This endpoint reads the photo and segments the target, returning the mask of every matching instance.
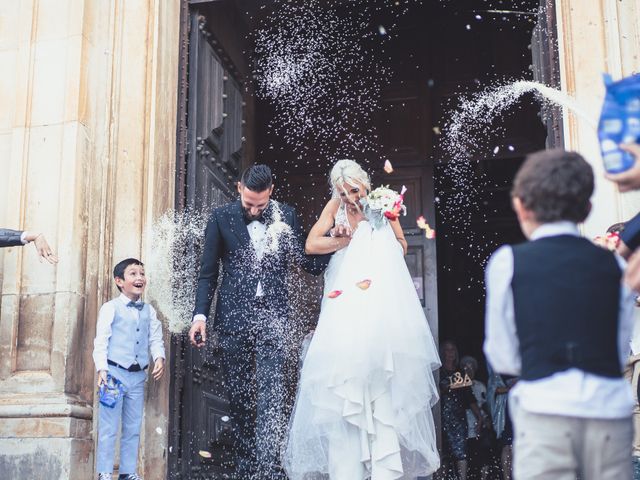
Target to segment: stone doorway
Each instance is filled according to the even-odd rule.
[[[464,352],[475,356],[482,364],[483,308],[482,264],[465,254],[467,239],[456,236],[455,229],[438,211],[436,199],[444,203],[456,193],[445,177],[446,152],[439,150],[439,130],[449,104],[460,91],[471,91],[500,77],[529,78],[556,86],[559,81],[555,43],[555,24],[553,0],[499,1],[502,12],[495,22],[476,22],[476,16],[493,19],[491,1],[466,0],[453,2],[424,2],[398,24],[397,34],[386,50],[395,67],[388,85],[381,91],[381,111],[372,121],[380,134],[379,155],[349,155],[365,164],[373,174],[374,184],[389,184],[394,188],[409,187],[406,202],[410,214],[401,220],[410,246],[407,262],[435,339],[455,339]],[[284,138],[274,138],[265,128],[275,113],[268,101],[255,101],[250,77],[247,36],[256,21],[270,8],[271,2],[184,0],[182,11],[183,36],[178,153],[177,206],[219,204],[234,198],[233,181],[242,167],[256,161],[270,164],[276,176],[276,198],[296,207],[307,231],[328,199],[327,174],[331,162],[323,157],[291,169],[301,161]],[[169,478],[226,478],[234,472],[229,460],[228,427],[224,420],[228,413],[218,352],[213,348],[199,355],[181,338],[172,344],[174,367],[172,378]],[[509,142],[517,153],[474,159],[475,169],[492,179],[492,186],[480,191],[480,218],[488,220],[470,224],[471,230],[497,232],[504,241],[518,241],[520,233],[508,203],[508,183],[527,152],[561,143],[559,113],[546,111],[547,125],[539,121],[540,106],[530,98],[523,97],[517,117],[509,122]],[[437,240],[427,240],[414,221],[419,214],[436,220]],[[304,308],[307,322],[313,324],[319,305],[311,300]],[[390,160],[395,170],[391,177],[382,172],[382,158]],[[320,283],[308,279],[302,287],[317,292]],[[460,285],[460,279],[470,275],[481,281]],[[212,453],[211,460],[198,456],[201,449]],[[529,14],[543,5],[543,15]],[[382,25],[388,20],[383,17],[374,19]]]

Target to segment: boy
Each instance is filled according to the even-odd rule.
[[[99,404],[99,424],[96,469],[99,473],[98,480],[112,480],[116,437],[122,417],[122,430],[120,446],[120,456],[119,479],[134,480],[142,479],[136,473],[136,466],[144,400],[144,384],[147,376],[145,371],[149,364],[149,349],[154,362],[152,374],[155,380],[160,380],[164,371],[165,353],[161,325],[152,306],[140,301],[146,285],[144,266],[138,259],[128,258],[116,264],[113,273],[116,285],[122,295],[102,305],[99,313],[94,344],[93,358],[98,374],[98,386],[107,383],[107,373],[124,384],[124,392],[112,409]]]
[[[538,152],[529,156],[516,176],[512,192],[513,205],[523,232],[530,241],[513,247],[504,246],[494,253],[487,267],[486,276],[487,293],[485,354],[495,370],[500,374],[520,375],[521,379],[510,392],[510,407],[515,429],[514,450],[514,473],[517,480],[537,479],[572,480],[578,476],[584,480],[631,479],[632,412],[633,402],[630,387],[621,376],[629,351],[634,300],[631,292],[622,283],[623,261],[610,252],[579,236],[577,224],[584,221],[590,212],[590,199],[594,186],[593,172],[588,163],[577,153],[554,150]]]

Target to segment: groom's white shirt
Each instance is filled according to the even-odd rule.
[[[267,226],[263,223],[258,221],[253,221],[247,225],[248,232],[254,249],[256,253],[256,257],[260,259],[264,252]],[[263,288],[259,280],[256,291],[256,297],[260,297],[264,296]],[[207,316],[202,314],[198,314],[193,317],[193,321],[201,320],[206,322]]]
[[[519,381],[510,393],[510,398],[518,403],[519,407],[531,413],[562,415],[585,418],[622,418],[630,415],[633,407],[633,399],[629,383],[621,377],[613,379],[595,375],[573,368],[536,381]],[[511,286],[513,275],[513,252],[510,246],[503,246],[492,255],[486,270],[486,304],[484,352],[489,362],[496,372],[512,375],[520,375],[521,361],[514,313],[513,294]],[[623,371],[629,352],[629,345],[633,324],[634,295],[624,284],[621,289],[618,329],[618,345],[620,366]],[[580,235],[577,226],[570,222],[556,222],[542,225],[533,232],[531,240],[560,235]],[[626,265],[620,257],[616,257],[623,271]]]

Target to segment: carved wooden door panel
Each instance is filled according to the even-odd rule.
[[[406,80],[396,82],[383,93],[381,111],[378,125],[384,156],[391,160],[394,170],[390,176],[383,172],[381,164],[373,167],[373,186],[388,185],[395,190],[400,191],[403,185],[407,187],[404,202],[407,208],[407,216],[399,217],[408,243],[408,252],[405,258],[410,272],[436,342],[438,338],[437,277],[435,241],[426,239],[423,231],[416,226],[416,219],[423,214],[433,226],[435,213],[434,201],[433,165],[429,159],[431,132],[429,104],[426,91],[420,83]]]
[[[216,51],[214,38],[207,28],[206,18],[195,9],[190,10],[185,4],[183,14],[183,40],[188,39],[183,48],[183,88],[180,94],[182,117],[178,143],[184,151],[178,151],[178,158],[183,160],[178,173],[178,206],[209,212],[213,208],[235,199],[235,184],[241,164],[243,137],[243,102],[241,86],[231,75]],[[205,347],[199,350],[191,347],[186,336],[174,340],[172,345],[173,361],[170,446],[169,478],[182,479],[229,479],[234,470],[231,461],[231,434],[232,424],[219,351],[215,339],[211,334]],[[194,245],[190,254],[200,255],[198,246]]]
[[[533,77],[535,81],[554,88],[560,88],[560,70],[557,37],[557,24],[555,4],[555,0],[539,0],[539,13],[536,25],[533,31],[531,45]],[[543,104],[541,108],[541,118],[547,129],[546,148],[560,148],[564,145],[562,122],[562,111],[560,107]]]

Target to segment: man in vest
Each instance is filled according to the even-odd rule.
[[[634,303],[633,293],[622,283],[624,261],[610,252],[579,236],[577,224],[584,221],[590,212],[594,181],[591,166],[577,153],[554,150],[535,153],[529,156],[516,176],[512,192],[513,205],[523,232],[530,241],[516,246],[503,246],[492,255],[486,271],[487,296],[485,353],[493,369],[502,374],[520,375],[521,379],[510,393],[510,407],[515,429],[514,448],[514,473],[517,480],[538,479],[573,480],[578,476],[584,480],[631,479],[632,408],[633,402],[630,386],[621,376],[629,351]]]

